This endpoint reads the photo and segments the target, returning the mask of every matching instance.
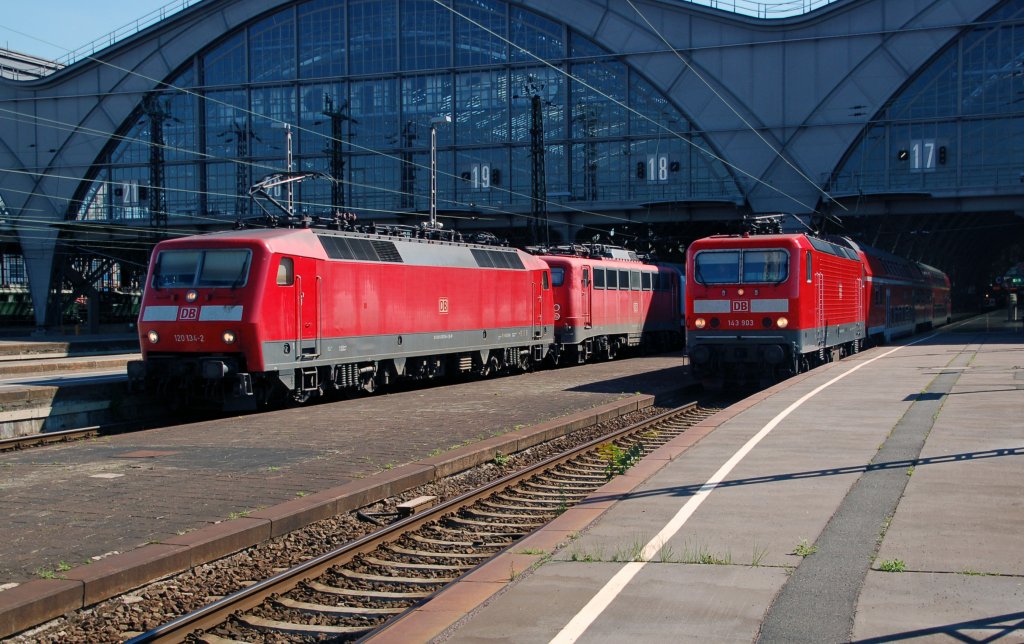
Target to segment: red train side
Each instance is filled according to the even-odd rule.
[[[550,267],[553,285],[556,345],[563,354],[563,360],[570,364],[582,363],[592,358],[612,359],[620,352],[643,345],[662,350],[681,345],[680,302],[681,283],[679,273],[673,269],[643,263],[637,260],[621,260],[584,256],[558,255],[541,255],[541,259]]]
[[[821,239],[802,234],[718,236],[697,240],[687,252],[687,343],[693,375],[705,381],[752,381],[781,379],[860,350],[867,339],[884,340],[925,327],[948,322],[950,309],[948,278],[937,269],[907,261],[844,238]]]
[[[950,283],[948,277],[936,268],[911,261],[866,245],[844,238],[845,242],[858,253],[866,271],[866,301],[868,308],[868,335],[873,341],[887,342],[894,338],[911,334],[922,329],[941,325],[949,322],[951,314]]]
[[[592,358],[612,359],[620,350],[650,344],[663,348],[680,337],[679,294],[681,281],[676,271],[640,263],[576,257],[539,257],[510,248],[432,239],[418,233],[384,235],[358,231],[299,228],[237,231],[165,241],[154,249],[139,317],[143,360],[128,364],[130,385],[158,392],[183,403],[210,403],[228,410],[251,410],[280,399],[301,402],[330,390],[372,390],[399,379],[430,379],[458,373],[484,375],[531,368],[543,361],[580,363]]]
[[[285,394],[300,401],[327,389],[358,388],[371,390],[398,377],[431,378],[455,371],[484,373],[511,368],[526,368],[545,357],[553,341],[553,312],[548,267],[543,261],[515,249],[402,237],[301,229],[239,231],[161,242],[153,253],[138,324],[144,359],[129,366],[130,381],[165,390],[181,398],[219,401],[227,409],[249,409]]]

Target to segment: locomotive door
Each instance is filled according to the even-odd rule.
[[[295,360],[315,359],[320,353],[320,337],[321,329],[320,318],[322,281],[320,276],[316,274],[316,265],[314,260],[306,258],[295,258],[295,293],[296,345]]]
[[[585,328],[592,328],[591,307],[592,302],[591,279],[591,266],[584,266],[582,270],[581,288],[581,315]]]

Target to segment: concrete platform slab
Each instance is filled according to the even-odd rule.
[[[946,641],[969,638],[1024,641],[1021,559],[1024,554],[1024,509],[1021,504],[1024,400],[1024,334],[982,318],[892,347],[878,348],[787,381],[738,404],[699,438],[684,435],[658,452],[670,461],[629,492],[614,487],[613,504],[578,535],[569,529],[569,541],[546,562],[449,629],[438,641],[460,642],[753,641]],[[905,561],[907,573],[878,572],[883,561]],[[413,634],[414,620],[402,626]],[[786,603],[796,593],[802,601]]]

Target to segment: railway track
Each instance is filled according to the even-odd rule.
[[[129,640],[133,644],[188,641],[230,642],[354,640],[365,636],[423,602],[468,571],[484,563],[580,501],[631,464],[718,410],[693,402],[590,441],[430,509],[399,519],[364,537],[309,560]]]
[[[0,439],[0,452],[23,449],[58,443],[64,443],[96,437],[108,430],[98,426],[92,426],[83,428],[65,430]]]

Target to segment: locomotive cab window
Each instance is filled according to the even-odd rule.
[[[565,269],[558,267],[553,267],[550,269],[551,273],[551,280],[554,287],[561,287],[564,283]]]
[[[782,283],[788,278],[788,254],[782,250],[749,250],[743,252],[743,282],[748,283],[766,282],[773,283]]]
[[[737,283],[739,279],[740,251],[701,251],[694,257],[694,275],[696,282],[704,284],[724,284]]]
[[[642,290],[647,291],[652,290],[652,273],[646,271],[641,273],[642,285]]]
[[[542,290],[550,290],[550,279],[548,271],[542,271]]]
[[[294,283],[294,260],[289,257],[282,257],[279,264],[277,272],[276,285],[289,286]]]
[[[812,262],[812,255],[811,251],[806,251],[805,262],[805,279],[808,284],[812,282],[813,269]]]
[[[243,249],[210,249],[206,250],[166,250],[159,253],[153,273],[153,287],[158,288],[228,287],[235,288],[246,285],[251,258],[251,251]]]
[[[765,283],[780,284],[789,278],[789,256],[787,251],[780,249],[752,249],[750,250],[700,251],[694,258],[694,276],[697,282],[704,284]]]

